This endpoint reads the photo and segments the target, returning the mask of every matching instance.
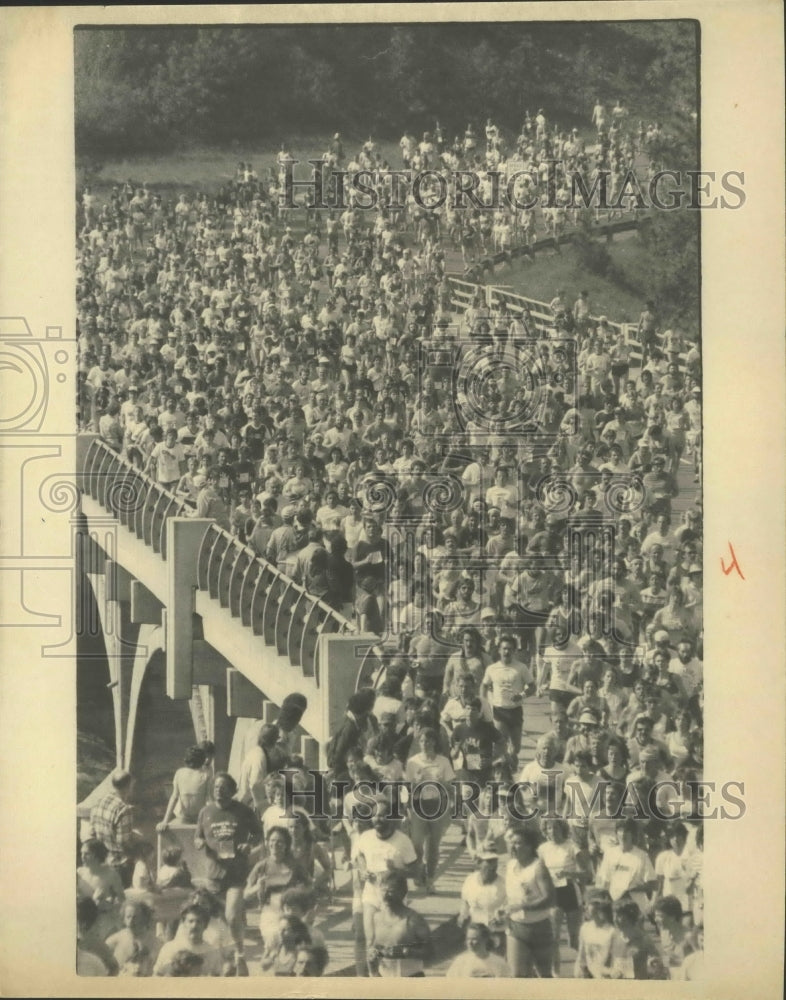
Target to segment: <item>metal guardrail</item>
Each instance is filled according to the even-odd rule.
[[[212,524],[204,534],[198,557],[197,585],[243,626],[250,628],[280,655],[319,685],[318,640],[322,634],[355,634],[355,625],[258,555],[254,550],[216,524]],[[79,487],[166,561],[166,521],[171,517],[193,516],[193,509],[149,477],[99,439],[94,439],[88,447],[82,468],[78,469]]]

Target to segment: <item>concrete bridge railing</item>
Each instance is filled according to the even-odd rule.
[[[349,694],[375,674],[378,664],[374,637],[358,635],[354,624],[266,561],[249,546],[213,522],[195,518],[192,507],[146,475],[95,435],[81,435],[78,444],[78,481],[91,544],[113,549],[101,554],[101,564],[116,565],[134,581],[133,593],[144,587],[161,609],[169,698],[193,699],[195,687],[208,685],[225,687],[227,713],[239,719],[263,718],[272,722],[285,695],[299,691],[309,700],[300,726],[318,744],[320,758],[344,711]],[[109,523],[116,528],[116,542],[101,544],[103,526]]]

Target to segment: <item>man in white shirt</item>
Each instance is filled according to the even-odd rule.
[[[503,636],[499,643],[499,660],[488,667],[481,684],[481,695],[487,698],[491,704],[494,722],[507,738],[510,752],[517,757],[520,750],[523,721],[522,699],[534,689],[534,678],[524,663],[514,659],[515,641],[511,636]]]
[[[509,471],[507,467],[501,466],[496,469],[494,485],[487,488],[485,496],[487,507],[499,507],[501,518],[515,520],[518,515],[518,509],[519,495],[517,485],[509,483]]]
[[[693,694],[698,686],[703,680],[703,663],[695,654],[693,642],[689,639],[680,639],[677,645],[677,659],[670,660],[669,672],[674,674],[680,678],[688,698]]]
[[[364,928],[367,940],[371,940],[373,935],[373,914],[382,907],[380,880],[389,871],[399,871],[409,877],[415,877],[417,864],[417,856],[411,839],[399,829],[391,816],[391,804],[383,795],[375,801],[372,818],[373,828],[359,835],[352,849],[353,861],[364,884],[362,896]]]
[[[490,929],[497,930],[503,926],[503,916],[507,899],[505,889],[504,879],[498,874],[498,862],[499,856],[492,847],[484,844],[479,851],[477,857],[479,869],[468,876],[463,883],[461,891],[461,908],[457,922],[461,927],[466,923],[483,923]]]
[[[657,884],[656,874],[649,857],[645,851],[635,846],[636,821],[630,819],[618,821],[615,827],[618,841],[618,846],[608,848],[599,867],[595,882],[596,888],[607,888],[614,903],[628,892],[643,913],[647,906],[647,892],[655,888]]]
[[[174,395],[167,398],[165,410],[161,412],[158,418],[158,422],[162,429],[165,433],[172,429],[176,432],[186,423],[186,418],[182,411],[177,409],[177,399]]]
[[[173,961],[180,951],[187,951],[200,957],[202,962],[198,972],[190,973],[193,975],[220,976],[222,971],[222,958],[220,950],[204,941],[203,935],[209,921],[209,914],[199,906],[195,904],[187,906],[182,912],[179,927],[174,939],[164,944],[161,949],[154,967],[153,974],[159,976],[172,975],[171,967]]]
[[[559,762],[559,752],[557,736],[552,732],[540,736],[536,745],[535,758],[523,766],[518,778],[519,783],[524,786],[524,799],[527,806],[540,802],[545,804],[547,809],[561,810],[563,800],[563,794],[566,777],[566,766]]]
[[[173,490],[177,485],[186,468],[186,454],[183,446],[177,443],[177,432],[174,427],[170,427],[166,432],[164,441],[156,445],[151,453],[149,460],[149,467],[155,466],[157,482],[166,489]]]
[[[657,517],[655,529],[649,532],[642,543],[640,551],[642,556],[646,557],[654,544],[662,546],[664,559],[670,567],[674,564],[679,544],[670,526],[670,519],[666,514],[661,514]]]

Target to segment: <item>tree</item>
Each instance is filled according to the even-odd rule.
[[[688,330],[698,331],[699,305],[699,212],[686,209],[668,212],[654,211],[646,225],[640,229],[638,238],[647,250],[648,267],[646,293],[657,301],[659,310],[667,322],[678,324]]]

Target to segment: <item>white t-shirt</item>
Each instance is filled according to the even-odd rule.
[[[655,862],[655,875],[664,877],[663,896],[672,895],[677,897],[685,911],[689,910],[687,887],[691,872],[688,854],[684,849],[682,855],[677,855],[671,848],[658,853]]]
[[[642,556],[646,556],[652,547],[657,544],[661,545],[663,549],[663,557],[665,562],[672,563],[679,544],[672,531],[668,531],[664,536],[657,530],[648,534],[642,543],[640,551]]]
[[[405,777],[407,781],[411,781],[415,784],[426,781],[437,781],[443,784],[452,780],[455,776],[452,765],[448,759],[441,755],[435,755],[432,759],[428,759],[423,753],[418,753],[408,759],[405,770]]]
[[[672,659],[669,668],[669,672],[681,678],[684,687],[688,696],[692,695],[703,678],[703,662],[694,656],[687,664],[683,664],[681,660],[677,659]]]
[[[380,720],[383,714],[392,714],[400,718],[402,704],[401,700],[385,695],[379,695],[375,700],[373,711],[375,717]]]
[[[158,482],[169,483],[179,480],[181,474],[180,465],[186,458],[185,449],[179,444],[170,447],[162,442],[156,445],[151,454],[151,458],[156,462],[156,473]]]
[[[515,919],[522,919],[527,923],[536,923],[546,918],[548,910],[527,910],[529,900],[540,902],[541,896],[541,890],[538,881],[539,874],[545,867],[545,863],[537,857],[531,862],[524,866],[514,858],[507,863],[505,874],[505,886],[509,910]]]
[[[293,815],[288,815],[283,806],[272,804],[262,813],[261,820],[264,838],[266,841],[270,831],[276,827],[283,827],[293,834],[297,821]],[[298,806],[293,806],[292,811],[306,817],[310,830],[314,829],[313,823],[306,810]]]
[[[388,861],[394,869],[402,870],[415,861],[417,856],[411,839],[399,830],[395,830],[389,837],[383,839],[378,836],[376,831],[372,829],[359,835],[353,849],[353,856],[356,858],[362,855],[368,872],[376,877],[383,875],[389,870]],[[371,881],[367,881],[364,887],[362,898],[363,903],[379,907],[381,903],[381,896],[378,885]]]
[[[583,923],[580,929],[579,938],[579,950],[577,958],[577,974],[580,966],[586,966],[593,978],[604,978],[603,972],[609,969],[611,954],[611,947],[614,936],[614,925],[610,924],[599,927],[594,921],[590,920]]]
[[[580,646],[571,638],[566,645],[561,648],[553,646],[546,647],[543,656],[543,663],[548,663],[550,670],[549,689],[571,693],[579,693],[578,689],[568,683],[574,662],[581,657],[582,651]]]
[[[704,962],[704,951],[698,951],[692,953],[686,957],[682,965],[675,969],[671,969],[671,980],[703,981],[705,979]]]
[[[632,897],[640,906],[645,900],[643,892],[635,892],[636,888],[656,879],[655,871],[646,852],[635,847],[625,852],[620,845],[615,848],[609,848],[604,857],[596,878],[596,886],[607,887],[613,901],[620,899],[629,890]]]
[[[472,951],[467,950],[456,958],[450,966],[445,974],[449,978],[510,978],[512,974],[506,960],[491,952],[484,960],[477,956]]]
[[[511,485],[507,485],[501,486],[493,485],[486,490],[485,498],[487,506],[492,507],[498,507],[500,510],[500,516],[509,519],[515,519],[518,513],[517,506],[519,498],[517,489]]]
[[[202,957],[203,963],[198,975],[207,976],[220,976],[222,971],[222,958],[218,949],[204,941],[198,945],[191,944],[176,936],[174,939],[164,944],[159,953],[154,969],[154,975],[162,976],[167,975],[173,958],[180,950],[187,950]]]
[[[598,814],[601,808],[602,796],[598,796],[593,804],[593,797],[594,791],[598,784],[598,779],[593,777],[589,782],[583,781],[576,774],[566,778],[563,789],[565,798],[565,816],[571,824],[580,827],[587,827],[590,818]]]
[[[467,904],[471,922],[478,922],[490,926],[494,923],[499,921],[498,911],[506,905],[506,894],[504,880],[498,875],[490,884],[484,884],[481,880],[480,873],[476,871],[470,874],[464,882],[461,892],[461,900]]]
[[[445,704],[440,716],[440,721],[451,731],[456,728],[459,724],[468,723],[470,715],[470,707],[462,704],[459,698],[450,698]],[[486,721],[493,721],[491,708],[486,699],[481,698],[481,717]]]
[[[560,809],[562,804],[566,774],[564,765],[555,762],[551,768],[545,770],[535,758],[523,766],[518,781],[524,785],[531,785],[537,789],[537,794],[543,795],[549,787],[553,789],[553,804],[556,809]],[[534,794],[529,789],[525,789],[525,796]]]
[[[554,873],[564,869],[575,869],[577,865],[575,844],[571,841],[567,840],[561,844],[546,840],[538,847],[538,855],[549,870],[555,888],[565,887],[568,883],[567,878],[558,876]]]
[[[257,745],[247,753],[242,762],[239,784],[239,799],[251,805],[258,811],[267,809],[268,805],[264,784],[268,774],[267,763],[267,757],[264,750]]]
[[[503,708],[515,708],[521,705],[521,700],[514,700],[516,695],[523,695],[526,687],[533,682],[532,675],[526,665],[515,660],[509,665],[505,665],[500,660],[488,667],[483,679],[482,686],[490,685],[489,701],[492,707]]]

